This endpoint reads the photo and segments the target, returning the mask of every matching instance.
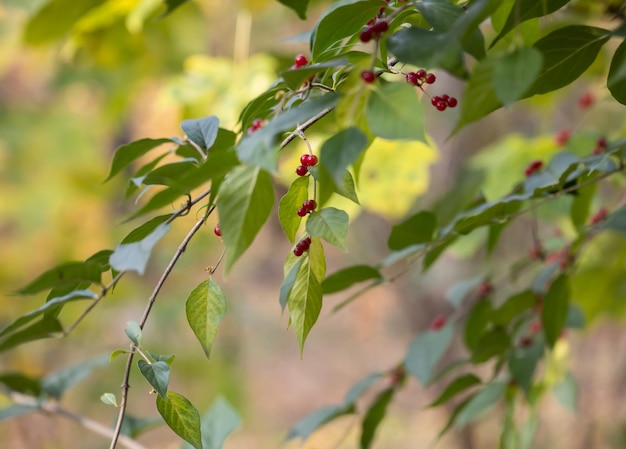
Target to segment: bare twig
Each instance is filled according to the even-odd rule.
[[[114,431],[108,427],[100,423],[80,415],[78,415],[60,406],[56,401],[50,400],[42,402],[32,396],[12,391],[7,394],[15,404],[37,407],[36,408],[40,411],[60,416],[75,422],[85,428],[108,439],[113,437]],[[119,441],[121,445],[129,449],[148,449],[134,440],[124,435],[119,435]]]
[[[279,149],[282,149],[288,145],[292,141],[297,137],[299,137],[301,133],[330,113],[334,108],[325,108],[317,114],[302,124],[297,126],[295,130],[284,139],[281,143]]]

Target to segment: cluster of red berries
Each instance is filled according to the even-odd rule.
[[[374,38],[375,39],[379,38],[380,35],[385,32],[389,29],[389,25],[387,21],[383,20],[372,19],[368,24],[365,30],[360,33],[359,38],[361,42],[366,43],[370,41]]]
[[[297,257],[299,257],[310,248],[311,243],[311,239],[310,237],[306,237],[298,242],[295,247],[293,251],[294,255]]]
[[[603,153],[606,151],[608,143],[605,137],[602,136],[598,138],[596,142],[596,146],[592,152],[592,155],[598,155]]]
[[[299,176],[305,176],[308,172],[308,167],[317,165],[318,161],[317,156],[309,154],[303,154],[300,158],[300,164],[296,169],[296,174]]]
[[[294,63],[291,67],[291,69],[297,69],[302,67],[308,64],[308,59],[302,54],[298,54],[294,59]]]
[[[263,122],[261,119],[257,118],[258,119],[254,119],[250,127],[248,128],[247,133],[250,134],[251,134],[261,128],[263,124]]]
[[[431,103],[437,110],[442,111],[449,107],[452,108],[456,107],[458,103],[457,99],[446,94],[440,96],[435,96],[431,98]]]
[[[406,75],[406,81],[410,84],[417,86],[421,86],[423,83],[430,84],[434,84],[436,80],[435,74],[426,72],[424,69],[420,69],[415,72],[408,72]]]
[[[535,160],[530,163],[526,168],[524,172],[526,177],[528,177],[534,174],[539,171],[540,171],[543,166],[543,162],[539,160]]]
[[[221,229],[220,224],[217,224],[214,228],[214,234],[219,237],[221,237]]]
[[[430,330],[437,331],[441,329],[446,323],[447,320],[445,316],[441,315],[439,315],[432,321],[430,326]]]
[[[316,201],[312,199],[310,199],[303,202],[302,207],[300,207],[297,211],[297,215],[301,217],[305,216],[316,209],[317,205]]]

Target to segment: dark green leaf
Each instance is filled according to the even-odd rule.
[[[334,68],[348,65],[348,60],[344,59],[338,59],[315,64],[308,64],[302,67],[294,69],[293,68],[279,73],[285,82],[291,89],[296,90],[302,86],[306,82],[317,74],[325,71],[330,68]]]
[[[10,390],[24,394],[33,396],[37,396],[41,393],[40,379],[31,378],[21,373],[4,373],[0,375],[0,383]]]
[[[415,244],[426,243],[431,241],[436,227],[437,218],[432,212],[426,211],[421,211],[399,224],[393,226],[388,241],[388,247],[393,250],[399,250]]]
[[[54,288],[59,288],[70,285],[74,286],[77,283],[90,283],[101,284],[101,267],[97,262],[84,262],[68,262],[60,265],[45,272],[23,288],[19,289],[16,293],[20,295],[29,295]]]
[[[324,294],[329,294],[338,292],[346,289],[357,283],[372,279],[382,279],[381,273],[373,267],[368,265],[355,265],[338,271],[326,277],[322,283],[322,287]]]
[[[492,57],[487,57],[477,63],[472,70],[469,80],[459,103],[461,110],[459,120],[455,127],[455,132],[459,130],[466,125],[482,118],[501,107],[502,105],[495,91],[493,81],[494,75],[500,61]]]
[[[537,49],[530,47],[521,47],[497,60],[493,75],[493,87],[497,97],[500,102],[505,105],[509,105],[522,98],[526,92],[533,84],[542,67],[542,55]]]
[[[152,361],[161,361],[167,363],[170,367],[175,359],[175,355],[170,355],[172,354],[166,355],[158,354],[148,351],[147,350],[147,354],[154,360]]]
[[[278,214],[281,225],[287,237],[291,243],[295,243],[296,234],[303,218],[297,215],[297,210],[302,206],[303,202],[309,198],[308,190],[309,182],[309,177],[299,177],[291,184],[287,193],[280,200],[278,208]]]
[[[230,269],[237,260],[248,248],[271,213],[274,202],[274,193],[270,175],[266,172],[257,167],[247,166],[241,166],[233,170],[223,183],[220,189],[220,194],[217,200],[219,219],[222,231],[222,235],[226,248],[226,272]]]
[[[12,333],[5,338],[0,340],[0,352],[7,350],[16,346],[22,344],[40,339],[57,337],[63,330],[62,325],[56,317],[49,317],[45,315],[42,319],[17,332]]]
[[[201,427],[203,449],[222,449],[225,441],[228,437],[240,424],[240,418],[236,410],[223,398],[219,397],[214,402],[209,410],[202,416]],[[191,445],[184,443],[181,449],[192,449]]]
[[[125,333],[134,345],[141,348],[142,340],[142,329],[136,321],[129,321],[125,329]]]
[[[359,158],[368,145],[368,139],[357,127],[348,127],[334,135],[323,143],[320,152],[320,161],[326,168],[337,185],[342,185],[344,177],[345,170]]]
[[[485,299],[481,299],[470,310],[464,329],[464,337],[467,348],[471,351],[475,349],[479,341],[483,336],[491,319],[492,310],[491,303]]]
[[[152,363],[148,363],[144,360],[139,359],[138,362],[138,366],[143,376],[150,384],[158,394],[164,398],[166,397],[169,381],[170,367],[166,362],[160,361]]]
[[[227,308],[225,297],[219,285],[211,278],[199,284],[190,294],[186,302],[186,310],[187,320],[190,326],[200,343],[208,359],[212,345],[218,330],[219,325],[226,314]]]
[[[137,170],[133,176],[129,181],[127,189],[125,194],[127,198],[131,196],[134,193],[143,185],[143,181],[150,172],[159,164],[162,159],[168,155],[168,152],[157,157]]]
[[[159,413],[170,428],[183,439],[188,442],[196,449],[203,449],[200,417],[198,412],[188,399],[181,395],[172,391],[168,391],[165,399],[158,394],[156,398],[156,405]]]
[[[24,33],[24,41],[30,44],[42,44],[54,41],[64,37],[68,34],[75,23],[82,17],[96,7],[104,3],[104,0],[85,0],[77,2],[73,0],[51,0],[44,3],[42,7],[27,21]]]
[[[373,134],[384,139],[417,140],[426,142],[424,127],[422,103],[418,99],[415,88],[406,83],[388,83],[371,92],[368,102],[366,112],[369,128]]]
[[[623,41],[616,50],[612,59],[607,82],[607,86],[613,97],[622,104],[626,104],[626,41]]]
[[[312,212],[306,222],[306,230],[311,237],[319,237],[336,246],[345,250],[349,222],[349,218],[346,212],[332,207],[328,207],[317,211]]]
[[[161,138],[163,139],[156,139],[144,138],[119,147],[116,150],[109,174],[105,181],[109,180],[127,166],[154,148],[155,148],[166,143],[173,143],[171,139]]]
[[[142,179],[144,185],[163,185],[171,187],[180,191],[185,191],[186,189],[180,185],[178,180],[185,176],[197,167],[196,162],[198,161],[186,159],[187,160],[178,161],[160,166],[152,171]]]
[[[423,385],[427,385],[431,380],[436,366],[447,350],[452,341],[454,334],[454,327],[452,323],[448,323],[439,330],[429,330],[419,334],[414,338],[409,347],[405,360],[405,367],[407,372],[419,380]]]
[[[590,210],[595,195],[597,183],[596,183],[577,189],[578,195],[574,196],[572,202],[570,209],[570,216],[572,223],[575,228],[580,230],[587,222],[589,216]]]
[[[477,341],[472,353],[472,362],[476,364],[485,362],[494,357],[502,355],[510,347],[511,343],[509,335],[502,328],[495,328],[483,334],[479,340]]]
[[[561,275],[551,284],[550,288],[544,298],[542,313],[542,323],[547,342],[551,348],[560,336],[566,321],[568,311],[570,294],[567,276]]]
[[[571,372],[568,372],[562,381],[554,387],[553,392],[558,401],[564,406],[573,412],[576,413],[578,409],[578,398],[579,394],[577,382]]]
[[[311,434],[323,425],[331,421],[340,416],[352,413],[354,412],[354,405],[331,405],[316,410],[303,418],[294,425],[290,430],[287,439],[299,438],[304,439],[308,438]]]
[[[172,12],[181,6],[185,3],[189,1],[190,0],[164,0],[164,1],[166,5],[167,9],[163,16],[171,14]]]
[[[543,66],[533,86],[525,95],[542,94],[556,90],[569,84],[578,78],[592,64],[601,48],[610,37],[610,32],[604,29],[582,25],[572,25],[555,30],[535,43],[533,47],[543,54]]]
[[[52,373],[42,378],[41,383],[42,390],[54,398],[60,398],[65,391],[88,377],[95,369],[105,366],[109,364],[109,357],[105,354],[78,364]]]
[[[181,124],[181,128],[185,133],[189,139],[202,149],[207,150],[211,148],[217,136],[219,127],[219,119],[215,116],[210,116],[199,119],[192,119],[184,120]]]
[[[390,403],[394,395],[395,391],[394,387],[390,387],[380,393],[375,399],[363,418],[362,427],[362,431],[360,439],[360,449],[369,449],[373,441],[377,428],[384,418],[388,404]]]
[[[156,244],[171,228],[170,224],[162,223],[157,226],[154,230],[140,241],[129,243],[120,243],[110,257],[109,262],[112,268],[119,272],[134,271],[141,275],[145,274],[144,273],[153,248]]]
[[[429,405],[429,407],[434,407],[442,404],[446,402],[458,394],[466,390],[471,387],[481,383],[481,379],[473,374],[466,374],[458,377],[451,382],[439,396],[438,398]]]
[[[463,427],[476,419],[494,405],[499,400],[503,397],[507,383],[502,381],[497,381],[486,385],[485,388],[475,395],[469,401],[458,414],[454,421],[455,425],[459,427]]]
[[[297,13],[300,19],[306,19],[306,12],[309,0],[277,0],[281,3],[285,5],[290,8]]]
[[[535,294],[529,290],[525,290],[510,297],[498,308],[492,311],[491,316],[493,323],[499,326],[506,327],[517,317],[521,315],[524,311],[534,307],[537,303],[537,299]]]
[[[539,336],[535,336],[529,346],[524,345],[516,347],[511,351],[508,361],[508,368],[513,378],[522,389],[528,392],[531,386],[534,373],[538,363],[543,357],[545,345],[544,339]]]

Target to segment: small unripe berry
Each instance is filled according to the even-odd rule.
[[[373,71],[369,70],[366,70],[361,72],[361,77],[364,82],[368,83],[372,83],[375,81],[376,77],[376,76]]]
[[[307,166],[301,165],[296,168],[296,174],[299,176],[305,176],[308,172]]]
[[[217,224],[214,228],[214,233],[216,236],[221,237],[221,228],[219,224]]]

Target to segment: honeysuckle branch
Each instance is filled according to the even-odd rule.
[[[59,416],[70,420],[95,433],[108,439],[113,438],[114,431],[110,428],[98,422],[72,412],[59,405],[58,402],[52,400],[40,401],[38,398],[13,391],[6,393],[15,404],[36,407],[38,411]],[[148,449],[127,436],[121,435],[118,442],[127,449]]]
[[[286,137],[281,143],[279,147],[281,150],[284,148],[297,137],[299,137],[302,132],[306,130],[327,115],[335,109],[333,108],[325,108],[316,115],[312,117],[302,124],[297,126],[295,130]]]
[[[205,223],[207,219],[216,206],[212,206],[194,225],[185,237],[172,257],[162,274],[149,298],[138,326],[143,329],[158,295],[162,287],[191,240]],[[129,379],[135,352],[131,351],[128,356],[121,387],[122,392],[119,413],[109,449],[114,449],[120,436],[123,421],[126,412],[129,388]],[[202,199],[196,198],[188,203],[188,208]],[[204,196],[210,194],[206,190]]]

